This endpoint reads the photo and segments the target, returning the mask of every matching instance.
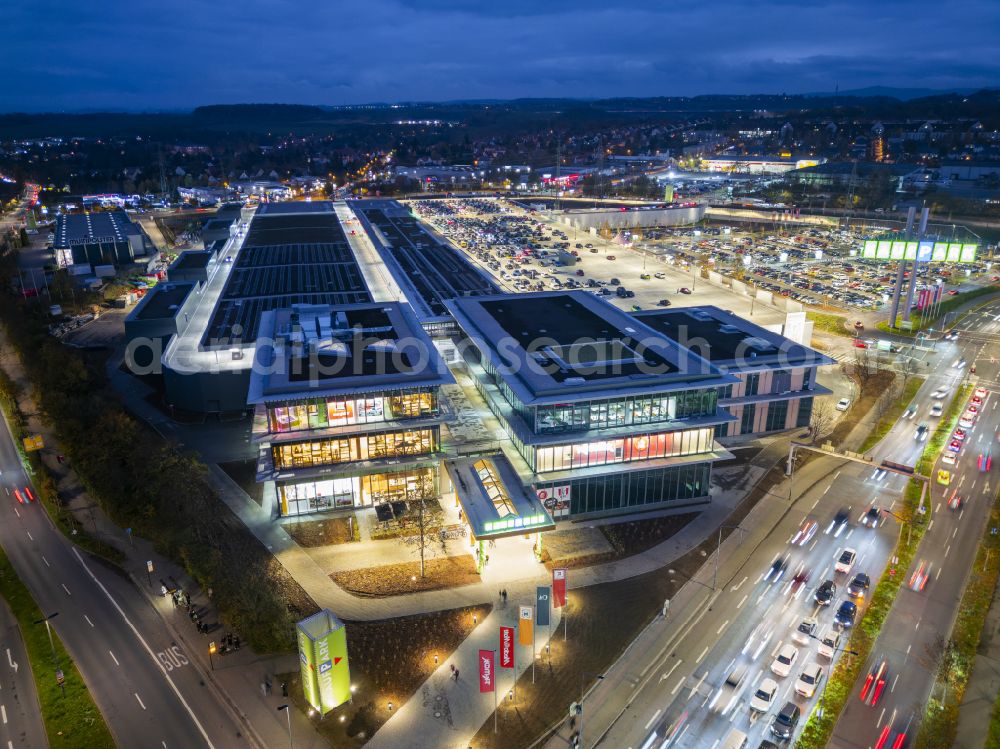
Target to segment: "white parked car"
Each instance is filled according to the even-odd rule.
[[[795,689],[796,693],[805,698],[812,698],[824,677],[824,670],[818,663],[812,662],[806,666],[800,674],[796,682]]]
[[[851,402],[850,398],[845,397],[839,400],[835,406],[836,410],[841,411],[846,411],[850,406]]]
[[[798,657],[799,651],[794,645],[786,644],[780,650],[770,666],[772,672],[780,677],[787,677],[791,671]]]

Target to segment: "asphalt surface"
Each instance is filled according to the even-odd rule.
[[[829,747],[874,747],[888,727],[888,746],[902,733],[913,736],[931,692],[942,642],[948,638],[953,626],[959,603],[1000,479],[978,470],[978,455],[991,450],[997,455],[997,430],[1000,423],[1000,367],[989,358],[1000,353],[1000,303],[993,303],[966,317],[958,324],[959,340],[952,343],[938,342],[939,373],[958,375],[949,365],[960,358],[977,367],[978,384],[989,390],[977,422],[968,432],[957,462],[953,467],[938,462],[935,468],[949,469],[952,475],[950,487],[933,482],[928,507],[928,527],[911,569],[898,571],[905,575],[904,582],[873,650],[872,664],[887,660],[892,687],[875,706],[866,706],[858,697],[870,668],[866,667],[852,697],[838,722]],[[929,421],[927,390],[941,384],[940,377],[930,379],[920,391],[918,415],[913,422]],[[921,563],[930,565],[929,578],[922,592],[910,589],[909,582]],[[949,509],[947,500],[955,490],[963,500],[959,510]]]
[[[45,730],[40,714],[34,682],[20,632],[12,613],[4,601],[0,598],[0,747],[7,749],[18,747],[43,747],[47,745]]]
[[[5,421],[0,438],[0,486],[0,542],[20,577],[45,615],[56,615],[50,622],[75,662],[120,746],[174,748],[249,746],[226,711],[210,693],[184,651],[172,641],[160,617],[128,579],[77,550],[53,526],[38,503],[19,504],[13,494],[15,486],[23,492],[28,483],[21,466]],[[38,675],[38,679],[55,678],[55,667]]]

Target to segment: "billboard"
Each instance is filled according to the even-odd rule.
[[[350,678],[347,653],[345,625],[329,610],[325,609],[299,622],[296,626],[300,663],[301,678],[305,700],[322,715],[351,699]]]
[[[943,242],[928,240],[915,241],[892,239],[868,240],[863,242],[860,258],[871,260],[893,261],[904,260],[922,262],[971,263],[976,261],[979,245],[971,243]]]

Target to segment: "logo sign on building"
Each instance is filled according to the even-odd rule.
[[[536,622],[538,626],[550,626],[550,609],[551,589],[547,586],[537,586],[536,591]]]
[[[479,669],[480,693],[486,693],[493,692],[495,688],[494,671],[494,651],[482,649],[479,652]]]
[[[553,607],[560,608],[566,605],[567,568],[555,568],[553,571],[553,581],[552,585],[553,591]]]
[[[521,605],[519,611],[519,620],[518,624],[519,634],[519,644],[523,646],[531,646],[533,643],[533,607]]]
[[[347,654],[345,625],[328,610],[323,610],[296,625],[299,650],[301,679],[305,698],[313,708],[324,714],[350,699],[350,678]]]
[[[546,509],[555,516],[559,516],[568,514],[570,506],[571,494],[571,485],[560,485],[562,486],[547,487],[536,489],[536,496]]]
[[[978,244],[947,242],[937,242],[929,240],[914,241],[900,240],[886,240],[864,240],[861,251],[861,257],[865,259],[890,261],[905,260],[921,262],[975,263],[978,251]]]
[[[500,657],[499,666],[502,668],[513,668],[514,664],[514,628],[510,627],[500,626]]]

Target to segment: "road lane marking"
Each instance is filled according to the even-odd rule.
[[[678,659],[670,669],[661,676],[658,683],[662,683],[662,681],[666,680],[672,674],[675,669],[681,665],[682,661]]]
[[[848,532],[845,537],[845,542],[849,539],[852,534],[855,528],[851,528]]]
[[[922,619],[918,619],[918,620],[915,626],[915,630],[919,630],[920,622],[921,624]]]
[[[43,557],[41,557],[46,566],[49,567],[51,566],[44,555],[41,556]]]
[[[935,579],[936,581],[939,577],[941,572],[942,567],[939,565],[936,571],[935,575]]]
[[[0,716],[2,716],[2,721],[5,726],[8,722],[5,706],[0,704]]]
[[[698,681],[692,688],[688,698],[689,700],[697,693],[704,681],[708,674],[707,670],[703,675]]]
[[[720,635],[725,628],[727,627],[730,622],[730,620],[726,620],[718,629],[717,631],[717,635]]]
[[[116,666],[120,666],[119,662],[112,651],[110,650],[109,649],[109,653],[116,665]]]
[[[739,610],[746,601],[748,598],[748,594],[745,594],[737,606],[737,610]]]
[[[143,710],[147,710],[144,704],[138,694],[139,693],[134,693],[134,695],[139,703]]]
[[[644,730],[648,730],[655,721],[662,711],[662,709],[657,709],[656,711],[644,727]]]
[[[932,519],[928,524],[927,531],[929,532],[933,526],[934,520]]]
[[[948,558],[947,557],[950,551],[950,545],[949,543],[946,547],[944,554],[944,558]]]
[[[676,685],[670,692],[671,696],[674,696],[679,690],[682,686],[687,677],[681,677],[680,681]]]
[[[883,706],[883,708],[878,719],[876,723],[876,728],[880,728],[885,715],[885,713],[887,708]]]
[[[167,682],[201,734],[209,749],[216,749],[204,728],[171,677],[163,670],[155,654],[114,598],[103,584],[96,577],[84,561],[78,550],[74,546],[72,550],[78,561],[90,577],[112,604],[132,631],[150,657],[160,668]]]
[[[959,520],[961,520],[963,515],[964,515],[964,508],[960,511],[959,516]]]
[[[84,618],[87,622],[92,628],[95,626],[93,623],[85,613]]]
[[[912,647],[912,644],[911,644],[909,645],[908,646],[906,652],[907,656],[909,654]]]
[[[829,485],[824,489],[823,493],[824,497],[826,495],[830,488],[830,485]]]
[[[700,663],[705,656],[709,650],[709,646],[706,646],[698,658],[695,662],[696,665],[700,664]]]
[[[890,692],[894,692],[895,687],[898,681],[899,675],[899,673],[897,673],[893,681],[892,687],[890,688]]]
[[[819,539],[818,538],[813,540],[809,548],[810,551],[814,550],[817,544]]]
[[[960,488],[963,486],[966,477],[963,475],[960,479],[958,484],[958,488]]]
[[[29,533],[31,532],[26,530],[27,535],[31,541],[34,541],[34,539],[31,533]]]
[[[20,516],[19,512],[16,507],[14,508],[13,508],[18,518],[20,518]],[[8,497],[9,495],[9,490],[8,492]]]
[[[738,585],[732,587],[730,591],[734,592],[738,591],[742,586],[748,579],[748,577],[744,577]]]
[[[70,592],[66,585],[61,583],[61,586],[68,596],[72,594]]]
[[[942,504],[940,501],[935,508],[933,513],[937,513],[941,508]]]
[[[954,539],[957,533],[957,526],[953,531],[952,538]]]

